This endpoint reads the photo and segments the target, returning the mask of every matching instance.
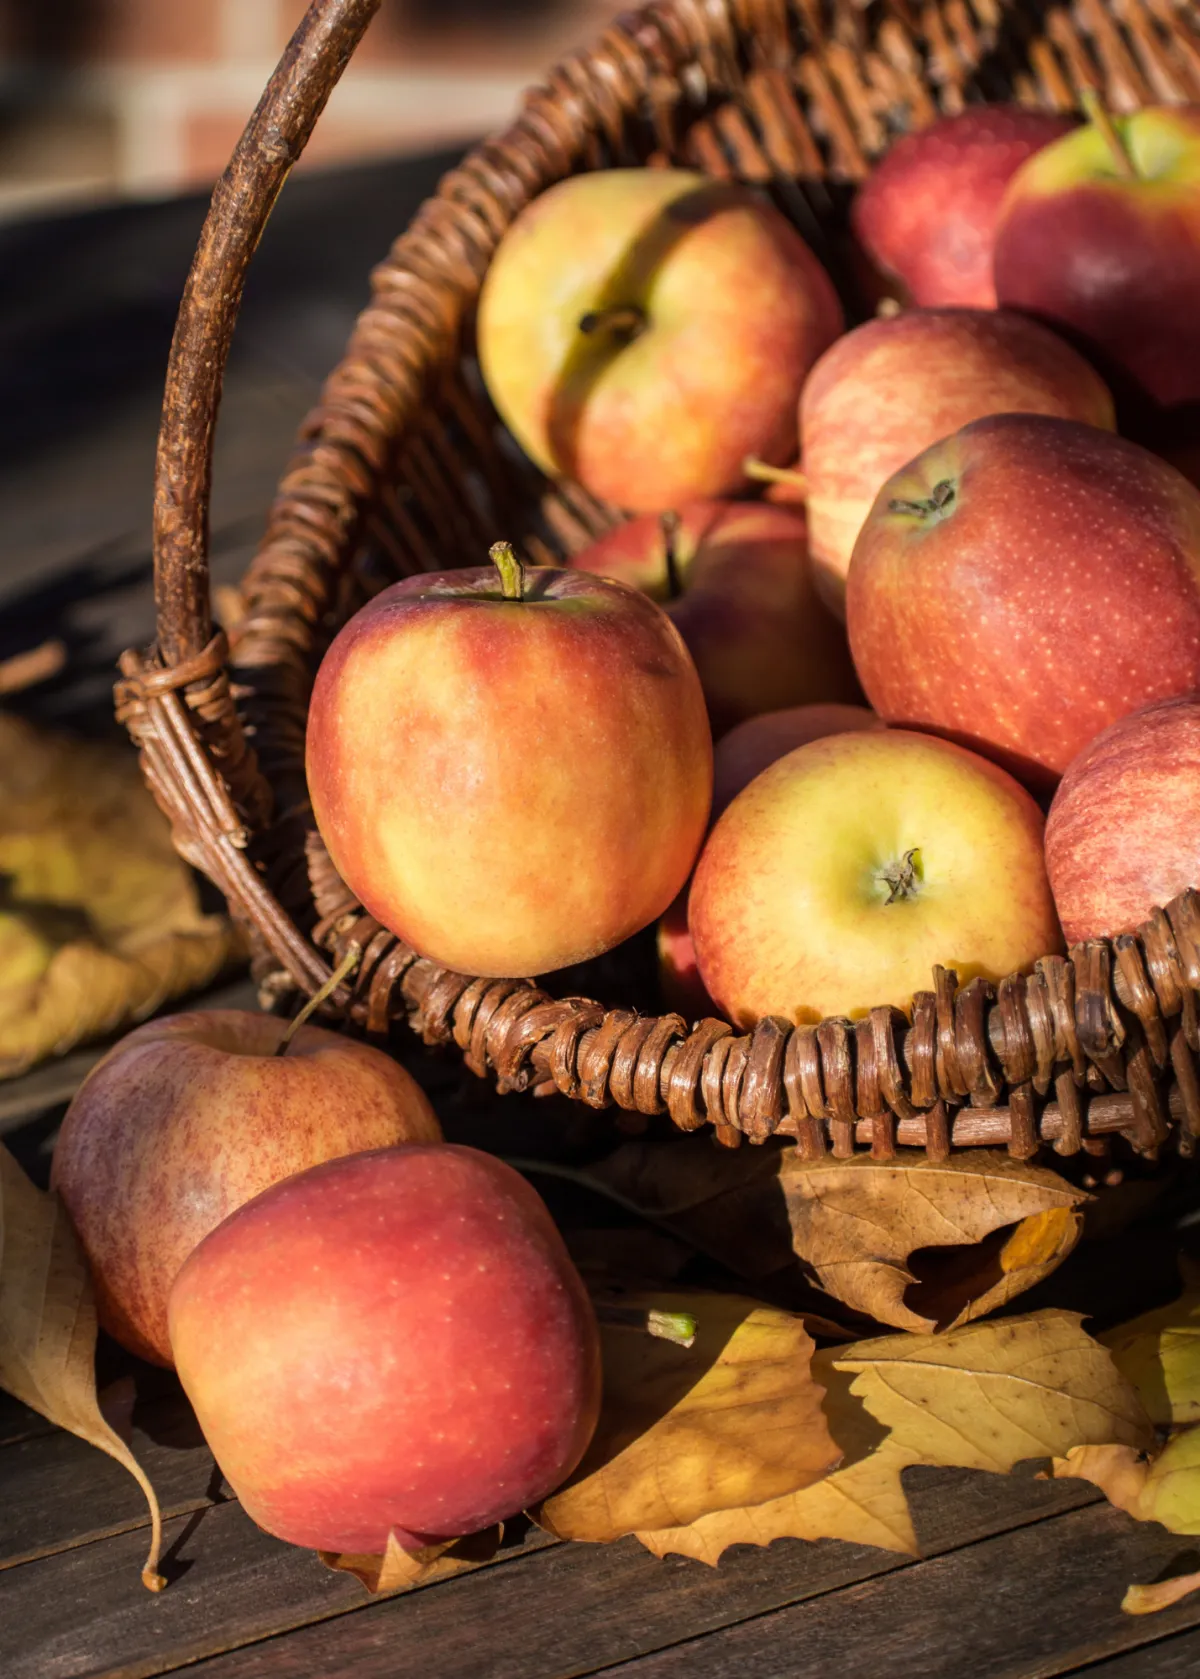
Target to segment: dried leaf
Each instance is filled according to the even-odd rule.
[[[1138,1519],[1142,1519],[1141,1501],[1149,1469],[1148,1461],[1142,1453],[1129,1445],[1088,1445],[1072,1447],[1065,1455],[1054,1459],[1051,1468],[1052,1478],[1079,1478],[1087,1480],[1099,1488],[1113,1505]]]
[[[715,1509],[758,1503],[808,1485],[829,1471],[840,1458],[821,1411],[822,1391],[810,1374],[812,1344],[801,1318],[739,1297],[681,1290],[623,1297],[633,1306],[691,1313],[697,1321],[696,1341],[689,1350],[634,1330],[602,1326],[605,1391],[595,1439],[575,1475],[534,1513],[539,1525],[560,1538],[604,1542],[635,1531],[687,1524]]]
[[[152,1486],[127,1445],[104,1418],[97,1398],[94,1359],[97,1325],[91,1281],[78,1239],[57,1197],[41,1192],[31,1184],[7,1150],[0,1146],[0,1385],[20,1401],[114,1458],[138,1481],[148,1501],[152,1526],[150,1552],[141,1578],[150,1590],[159,1590],[167,1583],[156,1570],[161,1542],[161,1516]]]
[[[937,1336],[891,1336],[821,1353],[813,1361],[814,1375],[826,1388],[825,1408],[832,1436],[844,1453],[841,1467],[816,1485],[754,1509],[725,1510],[669,1532],[639,1533],[638,1538],[659,1556],[673,1550],[712,1563],[733,1543],[764,1544],[777,1537],[838,1538],[916,1555],[917,1542],[901,1481],[903,1469],[920,1464],[1007,1472],[1025,1458],[1062,1455],[1079,1442],[1147,1444],[1152,1434],[1135,1395],[1101,1347],[1082,1331],[1077,1315],[1054,1311],[969,1326]]]
[[[228,920],[202,913],[193,876],[174,851],[168,826],[142,783],[135,758],[129,752],[41,733],[20,720],[0,713],[0,1077],[14,1076],[46,1054],[61,1053],[84,1038],[102,1035],[150,1013],[168,999],[207,984],[240,948]]]
[[[1171,1606],[1200,1587],[1200,1572],[1175,1577],[1149,1585],[1131,1585],[1127,1590],[1120,1606],[1124,1612],[1136,1615],[1154,1613]]]
[[[1156,1521],[1175,1534],[1200,1535],[1200,1424],[1174,1435],[1157,1455],[1147,1462],[1119,1447],[1106,1447],[1089,1452],[1073,1451],[1054,1461],[1053,1472],[1056,1478],[1071,1477],[1085,1478],[1098,1486],[1110,1502],[1140,1520]]]
[[[698,1139],[630,1142],[588,1168],[582,1180],[643,1216],[654,1220],[746,1278],[761,1280],[798,1261],[816,1285],[868,1318],[917,1331],[957,1326],[994,1309],[1042,1279],[1070,1253],[1083,1229],[1079,1209],[1090,1197],[1050,1171],[982,1151],[964,1152],[941,1164],[922,1159],[877,1162],[868,1156],[807,1162],[791,1146],[718,1152]],[[909,1262],[917,1251],[923,1257],[918,1268]]]
[[[820,1287],[853,1308],[886,1323],[917,1332],[961,1325],[1006,1302],[1054,1269],[1076,1244],[1083,1224],[1075,1209],[1089,1197],[1048,1170],[973,1150],[945,1161],[884,1162],[862,1155],[849,1160],[804,1161],[796,1152],[786,1157],[780,1171],[795,1251],[812,1271]],[[996,1251],[967,1257],[960,1275],[922,1282],[921,1292],[933,1310],[915,1311],[904,1293],[918,1280],[906,1262],[918,1250],[979,1244],[992,1233],[1014,1225],[1018,1227]]]
[[[1160,1426],[1176,1426],[1200,1422],[1200,1279],[1194,1279],[1181,1298],[1169,1305],[1138,1317],[1100,1337],[1111,1351],[1115,1363],[1138,1390],[1151,1419]]]
[[[401,1547],[394,1532],[389,1534],[385,1552],[380,1555],[318,1551],[319,1560],[332,1570],[348,1572],[356,1576],[372,1595],[400,1592],[445,1578],[492,1559],[503,1537],[503,1528],[498,1526],[481,1533],[410,1551]]]

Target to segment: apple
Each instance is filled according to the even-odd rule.
[[[1197,105],[1147,108],[1119,118],[1097,110],[1097,120],[1054,143],[1022,166],[1009,185],[996,235],[994,280],[1001,303],[1025,310],[1072,334],[1107,366],[1120,370],[1150,402],[1167,407],[1200,398],[1200,111]]]
[[[722,496],[742,486],[747,455],[779,463],[796,454],[795,406],[808,368],[843,328],[842,311],[831,281],[804,241],[782,214],[750,188],[686,171],[619,168],[576,175],[551,187],[521,212],[501,242],[482,286],[478,319],[479,360],[492,401],[526,453],[550,476],[572,476],[594,495],[632,511],[665,511],[700,497]]]
[[[300,1027],[283,1054],[277,1053],[289,1023],[276,1017],[235,1010],[209,1010],[158,1018],[127,1034],[90,1072],[69,1107],[53,1153],[51,1180],[78,1232],[94,1278],[100,1324],[130,1351],[159,1364],[171,1365],[166,1308],[171,1284],[192,1249],[232,1211],[281,1179],[337,1156],[406,1142],[435,1143],[442,1135],[430,1103],[410,1075],[386,1054],[339,1034],[309,1025]]]
[[[1172,467],[1130,441],[1072,421],[1032,415],[998,415],[977,421],[929,449],[884,485],[857,541],[848,577],[848,626],[855,662],[869,700],[885,721],[945,733],[1003,762],[1031,786],[1050,789],[1074,757],[1109,723],[1143,704],[1200,687],[1200,493]]]
[[[1104,381],[1076,351],[1047,329],[1014,313],[963,309],[913,310],[868,322],[842,337],[816,364],[801,397],[800,421],[811,547],[818,585],[835,610],[844,617],[845,580],[854,544],[878,492],[888,478],[925,449],[974,420],[1001,412],[1045,413],[1109,429],[1115,426],[1113,403]]]
[[[885,728],[884,721],[868,708],[860,705],[832,703],[803,705],[756,716],[735,727],[718,740],[714,748],[714,787],[710,822],[715,822],[736,796],[768,766],[787,753],[814,740],[846,732]]]
[[[696,869],[689,901],[689,924],[702,981],[730,1020],[744,1030],[768,1014],[807,1023],[832,1015],[857,1019],[879,1004],[908,1009],[915,990],[929,988],[935,963],[956,969],[962,982],[980,976],[995,981],[1062,947],[1042,857],[1043,818],[1033,799],[1004,769],[952,743],[906,730],[840,733],[797,748],[764,770],[729,806],[713,828]]]
[[[842,628],[833,622],[816,593],[807,548],[807,527],[802,511],[760,503],[702,501],[685,505],[677,515],[642,516],[620,526],[573,556],[570,566],[624,582],[661,602],[679,630],[697,666],[714,734],[758,713],[808,701],[855,698],[860,693]]]
[[[1188,888],[1200,887],[1200,695],[1191,694],[1157,702],[1118,720],[1090,743],[1068,768],[1052,802],[1046,829],[1046,863],[1055,901],[1069,943],[1134,931],[1150,914]]]
[[[941,119],[896,141],[874,170],[852,204],[851,223],[859,242],[879,268],[900,281],[912,303],[922,306],[962,305],[989,309],[997,303],[992,272],[993,241],[1001,203],[1010,179],[1026,160],[1076,126],[1076,118],[1008,105],[981,105]]]
[[[714,745],[714,787],[711,821],[716,820],[743,788],[779,757],[809,741],[845,731],[881,728],[885,726],[873,712],[862,706],[832,703],[801,706],[755,716],[734,728]],[[691,1021],[713,1014],[716,1008],[701,982],[687,919],[687,891],[675,900],[660,921],[656,938],[661,989],[666,1006]]]
[[[599,1338],[589,1298],[541,1198],[510,1166],[471,1148],[421,1145],[358,1154],[294,1176],[243,1206],[202,1242],[184,1265],[170,1295],[170,1329],[180,1379],[214,1455],[245,1509],[263,1529],[295,1544],[327,1551],[381,1553],[391,1532],[408,1549],[486,1528],[550,1493],[576,1466],[594,1431],[600,1400]]]
[[[384,590],[342,627],[318,670],[308,714],[307,775],[317,825],[341,876],[374,918],[426,956],[468,975],[533,976],[596,956],[658,918],[686,881],[704,834],[711,794],[711,738],[700,681],[678,631],[659,607],[633,588],[576,570],[522,567],[505,543],[496,545],[497,566],[415,576]]]

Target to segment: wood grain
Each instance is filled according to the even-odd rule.
[[[1139,1646],[1119,1656],[1071,1670],[1089,1679],[1193,1679],[1200,1671],[1200,1630],[1192,1630],[1167,1638],[1161,1642]],[[1148,1636],[1155,1637],[1154,1628],[1147,1628]]]

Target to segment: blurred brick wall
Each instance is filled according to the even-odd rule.
[[[305,7],[305,0],[0,0],[0,66],[11,105],[0,136],[0,203],[80,191],[154,195],[209,183],[220,173],[276,59]],[[386,0],[321,120],[302,167],[437,146],[476,136],[506,120],[523,89],[564,52],[587,41],[620,8],[620,0]]]

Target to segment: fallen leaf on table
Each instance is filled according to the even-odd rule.
[[[974,1324],[938,1335],[886,1337],[820,1353],[813,1360],[814,1377],[826,1387],[825,1408],[831,1434],[844,1453],[840,1468],[803,1492],[749,1509],[726,1510],[665,1532],[638,1532],[639,1539],[659,1556],[675,1551],[715,1564],[724,1549],[735,1543],[765,1544],[778,1537],[836,1538],[917,1555],[917,1540],[901,1481],[902,1470],[919,1464],[1006,1473],[1026,1458],[1061,1456],[1080,1442],[1148,1444],[1153,1435],[1134,1392],[1115,1369],[1107,1352],[1082,1331],[1078,1315],[1052,1311],[995,1322]]]
[[[0,1077],[16,1075],[40,1058],[148,1015],[170,998],[206,985],[239,950],[239,938],[225,918],[202,913],[193,875],[173,849],[168,825],[143,785],[135,757],[127,751],[42,733],[20,720],[0,713]]]
[[[1147,1459],[1128,1447],[1114,1446],[1071,1451],[1053,1462],[1054,1478],[1083,1478],[1095,1484],[1115,1506],[1140,1520],[1158,1522],[1172,1532],[1183,1535],[1200,1534],[1200,1424],[1176,1433],[1157,1455]]]
[[[669,1289],[622,1296],[630,1307],[692,1314],[698,1329],[689,1349],[635,1330],[601,1325],[604,1389],[600,1420],[592,1444],[572,1478],[532,1513],[538,1524],[559,1538],[603,1542],[639,1530],[686,1524],[716,1509],[761,1502],[813,1483],[840,1459],[821,1406],[822,1391],[809,1371],[813,1345],[800,1317],[735,1296]]]
[[[96,1314],[90,1276],[77,1237],[57,1197],[38,1190],[0,1144],[0,1387],[50,1420],[107,1453],[129,1471],[145,1494],[151,1514],[151,1545],[141,1579],[151,1591],[166,1585],[157,1568],[161,1539],[161,1517],[153,1487],[127,1445],[102,1416],[95,1380]]]
[[[1133,1615],[1155,1613],[1171,1606],[1200,1587],[1200,1572],[1178,1576],[1148,1585],[1131,1585],[1127,1590],[1121,1604],[1122,1611]]]
[[[373,1596],[406,1590],[445,1578],[492,1559],[503,1537],[503,1528],[498,1526],[481,1533],[410,1551],[402,1549],[393,1532],[389,1534],[386,1550],[380,1555],[318,1551],[318,1557],[327,1568],[354,1574]]]
[[[1112,1353],[1116,1365],[1136,1387],[1153,1422],[1164,1427],[1200,1422],[1200,1276],[1192,1276],[1183,1295],[1171,1304],[1127,1322],[1099,1337]]]

